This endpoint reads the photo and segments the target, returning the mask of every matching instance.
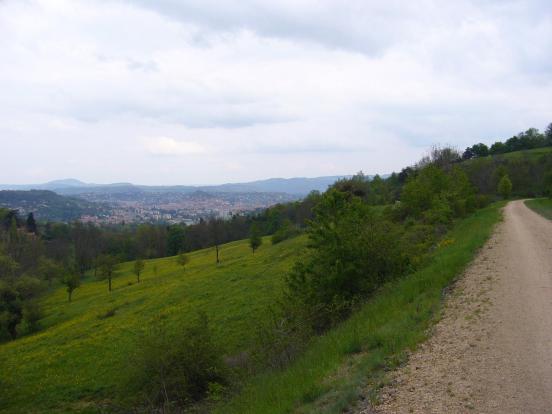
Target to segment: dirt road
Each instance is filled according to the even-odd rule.
[[[497,228],[495,233],[456,285],[445,306],[445,310],[430,339],[411,355],[408,364],[394,373],[390,384],[383,389],[380,406],[363,408],[363,413],[552,413],[552,223],[527,208],[522,201],[513,201],[504,210],[504,220]]]

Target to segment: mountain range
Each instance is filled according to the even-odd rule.
[[[118,183],[104,184],[86,183],[76,179],[62,179],[40,184],[20,184],[16,185],[6,184],[0,184],[0,190],[48,190],[65,195],[73,195],[85,193],[152,192],[190,193],[196,191],[234,193],[254,193],[258,192],[279,193],[284,193],[296,195],[305,195],[312,191],[324,191],[336,181],[349,176],[325,176],[310,178],[301,177],[289,178],[276,178],[240,183],[230,183],[218,185],[198,186],[179,185],[171,186],[157,186],[137,185],[130,183]]]

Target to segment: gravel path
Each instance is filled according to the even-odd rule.
[[[361,409],[362,414],[375,413],[552,413],[552,223],[527,208],[522,201],[513,201],[504,208],[504,219],[486,245],[455,286],[445,305],[442,319],[437,323],[430,338],[411,355],[408,363],[393,374],[389,385],[382,390],[380,406]]]

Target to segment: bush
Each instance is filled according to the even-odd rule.
[[[40,328],[39,320],[41,319],[43,315],[41,309],[36,301],[28,301],[23,304],[22,319],[22,323],[17,327],[19,335],[29,334],[38,331]]]
[[[287,219],[278,230],[272,235],[271,239],[272,245],[276,244],[293,237],[299,234],[301,232]]]
[[[381,285],[393,277],[403,273],[407,261],[401,250],[399,233],[396,226],[378,215],[360,199],[332,189],[325,194],[315,209],[315,217],[308,227],[309,243],[309,252],[305,258],[297,262],[287,279],[288,295],[291,300],[296,300],[304,306],[306,314],[315,316],[314,327],[315,331],[322,331],[333,325],[336,320],[346,317],[352,308],[354,302],[369,295]]]
[[[227,384],[228,378],[228,370],[222,358],[223,353],[213,342],[206,316],[201,315],[196,322],[172,335],[169,334],[165,322],[160,318],[154,328],[136,344],[136,354],[130,359],[129,376],[125,384],[124,394],[132,393],[141,397],[140,404],[146,404],[150,407],[169,409],[173,407],[183,407],[206,398],[211,391]]]

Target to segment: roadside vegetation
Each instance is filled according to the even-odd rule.
[[[428,260],[428,264],[408,277],[388,282],[375,294],[373,299],[360,307],[347,321],[323,335],[314,339],[304,354],[284,370],[273,370],[253,378],[236,398],[218,408],[216,413],[283,413],[288,412],[311,413],[340,413],[354,405],[361,394],[375,399],[386,370],[404,361],[406,351],[413,348],[426,337],[427,329],[439,316],[444,289],[458,276],[491,234],[496,223],[500,220],[502,203],[494,203],[458,223],[446,235]]]

